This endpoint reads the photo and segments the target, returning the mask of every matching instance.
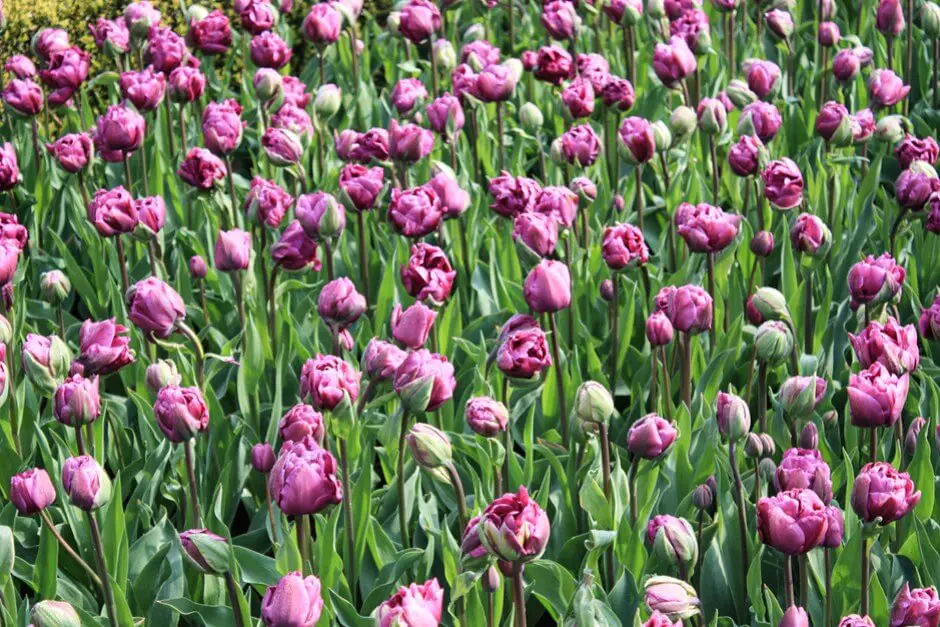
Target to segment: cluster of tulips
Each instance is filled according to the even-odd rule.
[[[89,25],[97,51],[82,50],[61,28],[44,28],[3,63],[0,163],[0,485],[0,625],[56,626],[161,624],[423,627],[441,625],[727,625],[939,627],[940,623],[939,371],[933,358],[940,338],[940,178],[938,173],[940,6],[929,0],[884,0],[839,8],[837,0],[547,0],[404,0],[388,15],[374,15],[357,0],[294,6],[293,0],[236,0],[230,7],[181,6],[171,18],[144,0]]]

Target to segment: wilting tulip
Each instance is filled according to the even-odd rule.
[[[677,620],[687,619],[701,613],[702,604],[694,588],[684,581],[664,576],[653,576],[646,580],[644,599],[647,606],[653,612],[659,612]]]
[[[443,215],[440,198],[429,185],[403,190],[393,189],[387,215],[395,230],[406,237],[418,239],[423,237],[438,229],[443,219]]]
[[[914,325],[901,326],[894,318],[889,316],[884,324],[874,320],[858,335],[848,334],[862,368],[868,368],[874,363],[879,362],[892,374],[899,376],[917,369],[920,358],[917,340],[917,331]]]
[[[456,274],[443,250],[430,244],[419,243],[412,246],[408,263],[402,266],[399,273],[406,292],[414,298],[421,301],[429,301],[437,305],[443,304],[450,295]]]
[[[402,587],[391,597],[382,603],[375,612],[376,627],[417,626],[430,626],[439,624],[442,616],[444,591],[435,577],[422,584],[413,583],[406,587]]]
[[[934,586],[911,590],[909,585],[906,581],[903,587],[893,602],[890,617],[890,627],[902,627],[908,625],[914,625],[926,627],[936,627],[940,622],[940,598]]]
[[[65,171],[74,174],[84,170],[94,156],[93,144],[90,136],[86,133],[71,133],[61,137],[51,144],[46,144],[47,151],[51,154]]]
[[[851,502],[853,509],[862,521],[869,523],[876,522],[882,525],[886,525],[905,517],[917,504],[922,496],[920,491],[914,492],[915,486],[908,474],[897,471],[891,464],[884,462],[867,463],[858,473],[852,489]]]
[[[396,371],[408,354],[392,343],[373,338],[366,347],[363,353],[360,368],[371,381],[391,381]]]
[[[262,622],[268,627],[304,626],[304,627],[316,625],[320,618],[323,608],[320,579],[313,575],[305,577],[298,570],[287,574],[281,578],[275,586],[268,588],[262,601],[261,610]]]
[[[806,553],[821,543],[825,537],[828,526],[826,507],[815,492],[805,489],[794,489],[781,492],[775,496],[760,499],[757,506],[758,531],[762,542],[787,555],[798,555]]]
[[[848,274],[848,285],[851,298],[850,305],[853,310],[857,310],[860,305],[872,306],[891,301],[899,295],[906,275],[904,268],[898,265],[889,253],[884,253],[880,257],[868,256],[864,260],[853,265]]]
[[[31,607],[29,617],[31,627],[81,627],[82,622],[81,618],[72,605],[65,601],[42,600]]]
[[[93,457],[85,455],[67,459],[62,468],[62,481],[64,489],[70,500],[71,504],[85,511],[94,511],[107,504],[111,499],[112,487],[110,479],[105,471]]]
[[[444,356],[432,353],[424,349],[420,349],[410,352],[396,371],[393,382],[395,391],[410,410],[418,413],[435,411],[452,397],[456,384],[453,365]]]
[[[550,528],[548,516],[536,502],[530,498],[525,486],[520,486],[518,493],[508,493],[496,499],[488,505],[481,516],[478,526],[480,540],[489,553],[503,561],[514,563],[519,562],[523,563],[539,558],[545,550],[549,538]]]
[[[777,468],[774,480],[776,489],[781,492],[786,490],[801,489],[809,489],[816,493],[825,505],[832,501],[832,483],[830,477],[830,469],[823,459],[818,450],[796,448],[792,448],[785,451],[783,458]]]
[[[56,500],[56,492],[47,472],[43,469],[32,468],[11,477],[9,500],[21,515],[30,516],[40,512]]]
[[[509,412],[505,405],[489,397],[473,397],[468,400],[465,409],[465,416],[468,426],[476,433],[485,437],[494,437],[503,432],[507,429],[509,418]]]
[[[53,407],[55,417],[60,423],[77,428],[93,422],[101,415],[101,402],[99,394],[99,380],[97,376],[86,378],[78,373],[66,379],[56,390]]]
[[[322,414],[309,405],[302,403],[298,403],[285,413],[278,424],[278,430],[283,442],[301,442],[306,437],[310,437],[318,443],[322,445],[325,435],[325,427]]]
[[[696,334],[712,329],[713,307],[711,296],[699,286],[687,285],[678,288],[671,286],[663,287],[655,298],[655,310],[664,312],[677,330],[689,334]]]
[[[350,364],[336,356],[319,354],[304,363],[300,377],[300,396],[304,399],[308,399],[315,408],[322,411],[328,411],[332,410],[343,401],[344,396],[348,395],[350,403],[355,403],[359,396],[361,373],[357,372]]]
[[[678,437],[679,433],[674,424],[655,414],[648,414],[634,423],[630,428],[627,435],[627,447],[629,452],[634,455],[646,459],[656,459],[665,453]]]

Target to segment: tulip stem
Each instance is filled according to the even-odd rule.
[[[46,510],[40,510],[39,514],[47,528],[48,528],[60,545],[86,572],[90,578],[97,586],[102,587],[102,581],[96,572],[86,561],[82,559],[71,545],[61,536],[51,518]]]
[[[823,622],[825,627],[830,627],[832,611],[831,608],[831,581],[832,575],[831,552],[829,547],[824,547],[824,554],[825,601],[824,620]]]
[[[809,584],[807,555],[799,555],[800,585],[800,606],[806,608],[808,601],[808,590]]]
[[[115,241],[117,250],[122,286],[122,298],[126,295],[129,285],[128,272],[127,272],[125,251],[124,249],[123,242],[120,235],[115,235]]]
[[[792,568],[792,557],[788,554],[785,559],[784,573],[785,583],[785,601],[788,608],[795,605],[795,598],[793,577]]]
[[[355,524],[353,518],[351,502],[352,494],[350,486],[350,474],[346,439],[339,439],[339,445],[342,468],[343,496],[343,510],[346,540],[346,554],[343,558],[347,561],[348,575],[348,582],[352,595],[352,602],[355,607],[358,602],[357,570],[355,548]]]
[[[230,211],[222,211],[222,226],[223,230],[230,230],[234,224],[234,216],[237,211],[238,204],[233,175],[231,157],[227,154],[225,158],[226,168],[226,176],[231,205]]]
[[[498,101],[495,103],[497,115],[497,131],[498,159],[500,171],[505,169],[504,136],[503,108],[502,103]]]
[[[611,473],[610,454],[609,433],[608,426],[606,422],[599,423],[599,435],[601,450],[604,495],[609,507],[611,496]],[[605,560],[607,585],[608,589],[612,589],[615,583],[614,574],[614,559],[613,548],[612,546],[607,549]]]
[[[367,312],[369,312],[371,320],[372,314],[370,307],[370,282],[368,262],[368,254],[366,232],[366,227],[364,211],[356,211],[358,228],[357,233],[359,253],[359,261],[360,277],[363,289],[363,294],[365,299]]]
[[[861,581],[861,599],[860,614],[864,616],[869,614],[869,597],[870,567],[870,556],[871,540],[863,537],[861,547],[861,567],[860,571]]]
[[[461,534],[466,527],[469,518],[466,503],[466,498],[464,488],[455,465],[451,462],[445,466],[448,473],[452,481],[458,508],[458,524]]]
[[[172,158],[175,154],[175,143],[173,135],[173,125],[171,104],[169,97],[165,96],[163,100],[165,105],[166,125],[166,131],[170,157]]]
[[[804,288],[805,289],[804,296],[805,300],[804,307],[804,331],[803,352],[807,354],[814,354],[813,303],[813,271],[809,268],[806,273]]]
[[[714,205],[718,205],[719,199],[719,169],[716,144],[713,135],[709,134],[708,138],[710,157],[712,168],[712,197]]]
[[[663,403],[666,419],[671,422],[672,420],[672,399],[670,377],[667,368],[667,356],[665,346],[657,348],[661,353],[661,357],[660,362],[663,379]]]
[[[403,407],[401,413],[401,421],[399,437],[399,446],[397,464],[399,524],[403,550],[410,548],[410,540],[408,532],[408,521],[405,497],[405,455],[406,439],[410,417],[408,411]]]
[[[185,104],[181,102],[178,106],[179,108],[179,115],[180,135],[182,154],[185,155],[188,151],[187,130],[187,126],[185,112]]]
[[[438,97],[439,93],[439,84],[437,62],[436,56],[434,52],[433,37],[428,38],[428,49],[430,58],[432,86],[432,93],[431,98],[434,99]]]
[[[509,401],[510,399],[510,385],[508,376],[503,376],[502,389],[502,401],[510,415],[510,419],[507,423],[504,433],[504,447],[505,451],[504,462],[504,492],[508,492],[511,490],[510,479],[510,460],[512,453],[513,445],[511,429],[511,410]]]
[[[199,528],[203,527],[202,519],[198,497],[197,485],[194,466],[194,439],[189,439],[184,444],[184,457],[187,475],[190,491],[190,500],[193,517],[194,527]]]
[[[487,614],[486,612],[487,627],[495,627],[495,613],[494,592],[487,592]]]
[[[59,333],[63,341],[67,341],[66,335],[66,331],[64,319],[64,312],[61,304],[57,309],[57,320]]]
[[[682,372],[681,391],[682,402],[686,404],[687,408],[691,411],[692,395],[691,373],[692,341],[692,335],[680,332],[680,342],[682,346],[682,351],[681,368]]]
[[[658,347],[653,347],[651,354],[651,373],[649,399],[650,412],[658,413],[658,361]]]
[[[631,518],[631,523],[635,528],[638,518],[638,505],[637,482],[636,482],[640,459],[638,456],[634,455],[631,461],[631,466],[629,472],[628,484]]]
[[[940,67],[940,38],[935,38],[933,41],[933,53],[934,69],[932,73],[932,104],[934,109],[940,108],[940,93],[938,93],[938,87],[940,87]]]
[[[205,386],[205,374],[204,369],[205,355],[201,340],[192,328],[183,322],[178,323],[178,331],[191,340],[195,355],[195,373],[198,386],[202,391]],[[207,327],[208,325],[208,317],[207,319]]]
[[[87,455],[86,447],[84,441],[83,433],[80,424],[75,430],[75,434],[77,446],[80,455],[83,456]]]
[[[271,527],[272,538],[274,546],[278,545],[277,525],[269,487],[268,486],[267,480],[265,480],[265,496],[269,519]]]
[[[899,212],[891,227],[889,242],[889,251],[892,256],[894,255],[896,237],[899,229],[907,210],[905,207],[901,207]],[[867,311],[867,304],[866,309]]]
[[[754,494],[753,501],[756,506],[761,497],[761,485],[759,463],[759,459],[755,458],[754,461]]]
[[[645,201],[645,196],[643,191],[642,176],[642,166],[638,164],[635,168],[635,184],[636,188],[635,195],[635,205],[637,217],[637,225],[642,234],[644,227]]]
[[[302,571],[305,576],[309,575],[313,573],[313,564],[310,545],[311,535],[310,515],[301,515],[295,524],[302,561]]]
[[[619,349],[619,275],[615,272],[612,277],[611,321],[610,323],[611,349],[609,360],[610,374],[610,385],[612,397],[616,397],[617,389],[617,364]]]
[[[324,261],[326,266],[328,283],[334,279],[333,253],[331,241],[329,238],[323,239],[324,257]]]
[[[712,300],[713,306],[716,301],[715,274],[715,260],[714,253],[705,253],[706,257],[708,288],[709,294]],[[709,330],[710,348],[710,354],[714,355],[716,348],[717,338],[716,323],[714,319]]]
[[[514,614],[515,620],[516,627],[526,627],[526,612],[524,594],[524,582],[522,574],[523,564],[518,561],[512,563],[512,580],[513,598],[515,610]]]
[[[767,364],[761,359],[758,368],[758,421],[760,433],[766,433],[766,418],[768,401],[767,392]]]
[[[268,314],[268,323],[272,354],[272,360],[276,367],[277,359],[277,326],[276,303],[276,287],[277,281],[278,267],[276,264],[273,268],[267,284]]]
[[[101,585],[104,593],[106,609],[112,627],[118,627],[118,623],[116,607],[109,577],[100,530],[97,520],[93,512],[87,512],[88,519],[95,551],[99,571],[101,580]]]
[[[877,429],[873,427],[869,429],[869,448],[870,462],[874,464],[877,460],[877,452],[878,444]]]
[[[748,556],[747,525],[743,485],[738,464],[736,450],[736,441],[732,439],[729,442],[729,459],[735,486],[734,496],[738,512],[739,534],[740,548],[742,559],[742,563],[746,569],[750,564]],[[747,598],[746,582],[744,582],[743,598]]]
[[[552,349],[554,365],[556,377],[556,387],[560,414],[559,418],[563,445],[566,450],[569,446],[568,419],[568,414],[566,404],[564,384],[564,375],[561,363],[559,347],[559,343],[557,327],[554,312],[549,312],[549,320],[552,343]]]
[[[8,380],[7,384],[10,388],[8,396],[9,400],[8,409],[11,433],[15,450],[18,456],[21,455],[21,446],[19,434],[19,419],[16,401],[16,373],[14,369],[16,362],[12,356],[12,346],[9,346],[5,356],[8,375]],[[11,320],[11,329],[12,329],[13,320]],[[15,336],[11,330],[11,336]]]
[[[238,586],[231,572],[226,572],[224,576],[229,597],[233,612],[234,621],[235,627],[244,627],[245,624],[238,593]]]

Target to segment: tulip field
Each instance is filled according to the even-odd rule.
[[[155,2],[100,3],[92,23],[42,23],[22,1],[0,23],[0,627],[178,626],[577,627],[940,627],[940,152],[940,5],[933,0],[404,0]],[[30,39],[1,32],[8,19],[39,26]]]

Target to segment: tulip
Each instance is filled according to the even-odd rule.
[[[251,186],[244,203],[245,212],[250,222],[275,228],[279,227],[288,209],[293,203],[293,197],[275,183],[258,176],[251,180]]]
[[[226,177],[227,169],[224,162],[206,149],[200,148],[193,148],[189,152],[176,173],[188,184],[198,189],[205,190],[212,189],[217,183]]]
[[[412,456],[418,466],[430,471],[442,469],[452,463],[453,459],[452,445],[446,434],[430,425],[422,423],[418,423],[412,427],[406,438]]]
[[[415,163],[431,153],[434,143],[434,135],[432,131],[417,126],[413,124],[398,124],[397,120],[393,119],[388,130],[388,154],[393,160],[408,163]]]
[[[747,59],[743,64],[743,68],[746,75],[748,88],[762,101],[767,99],[777,92],[780,84],[781,71],[779,67],[771,61],[759,59]]]
[[[716,416],[719,432],[724,439],[738,440],[744,437],[749,432],[751,424],[750,411],[745,401],[737,396],[719,391],[716,403]]]
[[[754,135],[744,135],[739,138],[738,142],[729,148],[728,161],[732,171],[737,175],[744,177],[753,175],[763,168],[766,157],[766,151],[760,139]]]
[[[727,125],[726,111],[724,106],[718,99],[712,98],[703,98],[698,105],[697,112],[698,126],[700,130],[709,135],[721,134],[725,129]]]
[[[592,126],[588,124],[571,127],[560,137],[563,155],[566,161],[572,164],[576,163],[583,167],[592,165],[596,160],[601,150],[600,141]]]
[[[465,121],[464,111],[459,99],[449,93],[445,93],[427,106],[426,111],[429,124],[433,130],[444,137],[446,144],[464,127]]]
[[[629,224],[619,223],[605,229],[602,246],[602,256],[610,269],[619,270],[645,264],[649,261],[649,251],[642,234],[637,227]]]
[[[106,113],[99,118],[95,127],[93,138],[96,151],[105,161],[115,163],[121,162],[140,147],[143,141],[146,125],[143,117],[134,110],[122,105],[113,105],[108,108]]]
[[[164,200],[161,196],[150,196],[137,199],[133,202],[137,211],[139,220],[135,232],[139,238],[146,240],[154,237],[160,232],[165,224],[166,216],[166,208]]]
[[[250,44],[250,59],[255,66],[264,68],[281,69],[289,63],[292,56],[292,51],[278,34],[272,31],[266,31],[252,38]]]
[[[904,439],[904,446],[905,452],[909,457],[913,457],[916,454],[918,438],[920,433],[926,425],[926,419],[922,417],[916,417],[910,424]]]
[[[365,211],[373,208],[383,188],[384,180],[384,169],[380,167],[369,168],[358,164],[349,164],[342,169],[339,176],[339,183],[341,190],[341,198],[343,205],[347,210],[360,211]]]
[[[804,185],[802,174],[796,164],[787,157],[781,160],[772,162],[760,173],[764,183],[764,195],[778,210],[789,210],[801,204],[803,200],[802,194]]]
[[[184,39],[168,27],[155,27],[150,30],[145,56],[145,60],[151,64],[153,69],[166,75],[171,75],[177,68],[184,67],[183,63],[191,58]]]
[[[880,0],[877,7],[875,24],[877,29],[888,39],[888,47],[893,45],[892,39],[898,36],[905,29],[905,19],[900,1],[898,0]]]
[[[837,46],[841,38],[841,34],[838,26],[835,22],[827,21],[819,24],[819,29],[817,35],[817,39],[820,45],[827,47],[832,47]]]
[[[629,429],[627,437],[627,447],[629,452],[638,457],[651,460],[660,457],[673,443],[678,437],[679,433],[674,425],[655,414],[648,414],[634,423]]]
[[[709,19],[706,13],[696,8],[688,8],[682,12],[678,18],[670,22],[670,35],[674,37],[681,37],[694,54],[700,55],[705,54],[711,49],[711,40]]]
[[[917,342],[917,331],[914,325],[901,326],[894,318],[889,316],[884,324],[874,320],[858,335],[849,334],[850,341],[855,351],[862,368],[868,368],[875,363],[880,363],[893,375],[899,376],[917,369],[920,358]]]
[[[853,487],[851,501],[853,509],[862,521],[869,523],[877,522],[882,525],[886,525],[905,517],[917,504],[922,496],[920,491],[914,492],[915,487],[908,474],[899,472],[886,462],[876,462],[864,465],[856,477]]]
[[[890,627],[901,627],[905,625],[922,625],[926,627],[934,627],[940,623],[940,598],[934,586],[911,590],[909,585],[906,581],[904,586],[895,599],[892,605],[890,617]]]
[[[537,79],[558,85],[572,75],[573,69],[573,61],[568,52],[557,46],[553,45],[540,48],[537,53],[533,73]]]
[[[526,301],[532,310],[539,313],[552,313],[567,308],[571,301],[571,282],[568,268],[564,263],[545,259],[532,269],[525,280],[524,293]]]
[[[848,285],[851,298],[850,305],[853,310],[857,310],[859,306],[864,304],[867,312],[869,306],[876,305],[894,300],[900,293],[906,274],[904,269],[896,263],[893,257],[889,253],[885,253],[879,257],[868,256],[864,260],[853,265],[848,274]]]
[[[843,83],[847,83],[856,77],[860,69],[861,63],[860,58],[853,49],[842,49],[834,56],[832,64],[832,72],[834,77],[839,81]]]
[[[685,573],[694,566],[698,558],[698,546],[694,530],[687,520],[668,515],[658,515],[651,518],[647,526],[646,535],[647,544],[651,547],[653,557],[668,565],[678,566],[680,572]]]
[[[562,93],[562,100],[572,118],[579,118],[588,117],[594,112],[595,98],[594,88],[588,80],[582,77],[573,80],[569,85]],[[567,0],[554,0],[557,2],[563,2],[567,4]]]
[[[268,68],[261,68],[256,71],[252,80],[252,84],[256,96],[262,101],[266,103],[272,102],[277,98],[281,97],[283,90],[283,81],[280,73],[275,70]]]
[[[675,218],[678,234],[683,237],[692,252],[705,253],[712,253],[719,252],[728,246],[737,235],[741,216],[726,213],[717,207],[703,203],[693,206],[684,202],[676,211]]]
[[[775,486],[778,492],[796,489],[809,489],[816,493],[825,505],[832,500],[832,485],[830,477],[830,468],[823,460],[818,450],[810,449],[792,448],[784,452],[783,458],[777,468],[774,480]]]
[[[301,442],[306,437],[310,437],[318,443],[322,445],[325,435],[325,427],[322,414],[309,405],[298,403],[285,413],[278,426],[279,434],[284,442]]]
[[[13,79],[5,88],[2,93],[3,100],[14,113],[27,117],[35,116],[43,109],[44,101],[42,88],[30,79]]]
[[[551,0],[542,7],[541,22],[551,38],[558,40],[566,41],[575,36],[581,25],[581,20],[577,13],[573,4],[567,0]]]
[[[71,291],[71,283],[65,274],[58,270],[54,270],[40,274],[40,293],[42,300],[52,305],[60,305],[65,301]]]
[[[657,311],[663,311],[677,330],[689,334],[697,334],[711,329],[713,313],[712,299],[705,290],[693,285],[687,285],[677,288],[669,286],[662,289],[655,298],[655,306]]]
[[[906,98],[910,90],[910,86],[903,83],[902,79],[889,69],[876,69],[871,73],[868,84],[872,108],[889,108]]]
[[[112,488],[110,479],[102,467],[93,458],[86,455],[73,457],[66,460],[62,468],[62,481],[64,489],[70,500],[71,504],[87,512],[92,512],[107,504],[110,500]]]
[[[237,229],[227,231],[220,231],[215,244],[214,253],[215,265],[217,270],[225,272],[234,272],[248,269],[251,256],[251,233]]]
[[[616,76],[608,75],[607,79],[604,83],[599,94],[605,105],[620,111],[627,111],[633,106],[635,99],[635,93],[633,85],[627,80]]]
[[[123,17],[126,25],[130,32],[137,37],[146,37],[152,27],[159,26],[161,19],[161,13],[148,1],[144,0],[139,2],[134,2],[126,6],[123,13]]]
[[[122,96],[134,104],[137,109],[145,112],[155,110],[163,99],[166,88],[166,78],[163,73],[154,71],[152,66],[139,71],[122,72],[119,84]]]
[[[30,625],[33,627],[81,627],[82,623],[81,618],[72,605],[65,601],[42,600],[36,603],[30,610]]]
[[[780,389],[778,398],[787,416],[791,417],[794,421],[809,418],[825,396],[827,388],[827,384],[825,379],[813,376],[804,377],[800,376],[792,376],[785,380]]]
[[[97,375],[86,379],[78,373],[66,379],[56,390],[53,407],[55,417],[60,423],[77,428],[93,422],[99,417],[101,410],[101,403],[99,393],[99,381]]]
[[[408,354],[391,343],[373,338],[365,348],[360,366],[362,371],[373,381],[391,381],[396,371]]]
[[[824,104],[816,120],[816,131],[827,141],[836,146],[844,146],[849,144],[852,140],[851,118],[845,106],[835,101],[829,101]]]
[[[280,579],[276,585],[267,589],[262,602],[261,611],[262,622],[269,627],[282,627],[290,625],[314,626],[319,621],[323,608],[320,579],[313,575],[305,577],[298,570],[287,574]]]
[[[304,399],[309,399],[314,408],[321,411],[330,411],[335,409],[347,395],[350,403],[355,403],[359,395],[361,373],[357,372],[350,364],[336,356],[319,354],[304,363],[300,377],[300,396]]]
[[[244,124],[239,117],[243,109],[234,99],[221,102],[213,102],[208,104],[203,114],[202,129],[205,145],[212,153],[223,157],[233,152],[241,142]]]
[[[684,581],[664,576],[653,576],[646,580],[645,586],[644,601],[651,612],[661,612],[671,619],[682,620],[700,614],[702,605],[693,587]]]
[[[171,99],[179,103],[184,103],[193,102],[201,97],[205,90],[206,82],[205,75],[196,68],[185,65],[180,65],[169,74],[169,90]]]
[[[646,321],[646,336],[652,347],[665,346],[672,342],[674,331],[672,324],[664,312],[658,311],[651,314]]]
[[[190,563],[204,573],[219,575],[229,572],[232,559],[230,545],[226,539],[205,529],[190,529],[179,534],[180,541],[185,555]]]
[[[758,101],[744,107],[738,120],[737,133],[744,135],[755,135],[765,144],[773,140],[782,125],[782,118],[777,107],[770,103]]]
[[[895,146],[894,151],[896,157],[902,170],[907,170],[914,161],[922,161],[932,165],[935,163],[940,155],[940,148],[934,138],[928,137],[921,139],[909,133],[906,133],[903,140]]]
[[[22,364],[27,376],[32,384],[41,393],[52,396],[59,384],[66,376],[70,368],[71,358],[67,345],[59,338],[55,336],[45,337],[30,333],[26,337],[22,347]]]
[[[642,624],[642,627],[682,627],[682,619],[678,619],[674,622],[665,615],[657,610],[653,612],[648,620]]]
[[[440,198],[430,186],[423,186],[405,190],[393,189],[391,201],[388,208],[387,217],[397,232],[407,237],[417,239],[425,236],[439,228],[443,215]]]
[[[491,502],[484,511],[478,526],[480,540],[489,553],[503,561],[517,563],[523,563],[539,558],[545,550],[549,538],[550,528],[548,516],[535,501],[530,498],[525,486],[520,486],[517,493],[507,493]]]
[[[203,18],[190,21],[187,36],[187,44],[206,55],[225,54],[232,45],[232,36],[229,19],[223,12],[217,9],[209,13]]]
[[[779,627],[809,627],[810,625],[808,614],[803,608],[795,605],[791,605],[784,614],[778,626]]]
[[[83,171],[93,158],[93,146],[91,138],[87,133],[71,133],[61,137],[51,144],[45,144],[48,151],[65,171],[74,174]]]
[[[456,274],[443,250],[430,244],[419,243],[412,246],[411,255],[407,263],[401,267],[400,272],[402,283],[407,293],[419,301],[429,301],[438,306],[445,303],[451,292]]]
[[[35,77],[37,73],[36,67],[30,59],[23,55],[12,55],[4,65],[4,69],[14,75],[16,79],[23,80],[29,79]]]
[[[798,447],[801,449],[818,449],[819,441],[819,436],[818,429],[814,423],[808,421],[804,426],[800,433],[798,441]]]
[[[181,384],[182,378],[178,371],[174,362],[166,360],[158,360],[148,366],[145,375],[145,383],[152,394],[157,395],[161,389],[169,385],[178,386]]]
[[[762,542],[787,555],[799,555],[807,552],[821,543],[825,537],[828,526],[826,507],[815,492],[805,489],[791,489],[779,493],[775,496],[760,499],[757,508],[758,531]]]
[[[773,366],[783,362],[793,349],[794,338],[789,326],[781,321],[769,320],[760,325],[754,337],[754,344],[758,358],[769,365]]]
[[[255,444],[251,450],[251,465],[256,471],[264,474],[268,474],[274,466],[276,458],[272,447],[268,442]]]
[[[843,617],[838,623],[838,627],[875,627],[874,622],[867,616],[861,616],[857,614],[854,614]]]
[[[317,309],[321,318],[337,332],[352,325],[366,310],[366,300],[356,289],[354,284],[346,276],[328,282],[321,291],[318,298]]]
[[[768,231],[760,231],[755,234],[750,243],[750,248],[753,253],[759,257],[768,257],[774,251],[774,239],[772,234]]]
[[[167,338],[185,319],[185,306],[182,299],[176,291],[164,282],[154,277],[148,277],[134,285],[126,296],[129,309],[128,318],[145,333],[150,333],[160,338]]]
[[[922,336],[927,340],[935,340],[940,339],[940,295],[938,295],[930,306],[923,308],[920,316],[918,325]]]
[[[543,369],[552,365],[545,334],[538,325],[518,328],[500,339],[500,343],[496,356],[496,363],[501,372],[510,378],[531,379],[539,375]]]
[[[21,515],[30,516],[40,512],[56,500],[56,492],[47,472],[42,469],[31,468],[11,477],[9,497],[11,502]]]
[[[406,309],[402,309],[401,305],[396,305],[392,312],[391,323],[392,334],[396,341],[409,348],[416,349],[421,348],[427,341],[438,313],[420,302],[416,302]]]
[[[256,35],[270,30],[274,25],[277,17],[277,13],[273,6],[265,2],[251,2],[249,6],[239,13],[240,20],[243,27],[252,35]]]
[[[284,514],[294,516],[316,514],[328,506],[341,502],[343,497],[342,486],[338,478],[336,461],[330,453],[316,445],[314,441],[307,439],[300,442],[285,443],[268,479],[270,492]]]
[[[432,578],[421,585],[413,583],[406,587],[402,587],[393,595],[379,606],[375,613],[375,619],[376,627],[416,626],[421,625],[431,626],[439,624],[442,616],[444,591],[436,578]]]
[[[410,410],[421,413],[436,410],[452,397],[456,384],[453,367],[444,356],[431,353],[423,348],[410,353],[396,371],[393,382],[394,388]]]
[[[428,96],[427,90],[420,79],[412,78],[405,78],[398,81],[392,90],[390,97],[391,104],[395,107],[400,115],[405,115],[411,112],[419,103],[424,101]]]
[[[505,405],[489,397],[473,397],[468,400],[465,409],[465,416],[468,426],[476,433],[484,437],[495,437],[499,434],[504,432],[508,429],[509,412]]]
[[[643,164],[654,158],[656,151],[656,143],[652,125],[645,119],[634,116],[625,119],[618,130],[618,134],[622,153],[626,159],[635,164]]]
[[[90,55],[76,46],[72,46],[68,49],[51,54],[46,68],[39,71],[41,80],[52,90],[48,97],[48,101],[51,106],[55,107],[67,104],[81,85],[87,78],[90,68]]]
[[[536,181],[523,177],[514,177],[504,171],[501,175],[489,180],[489,192],[495,201],[489,206],[494,212],[504,217],[513,218],[519,214],[534,210],[535,204],[541,192],[541,187]]]

